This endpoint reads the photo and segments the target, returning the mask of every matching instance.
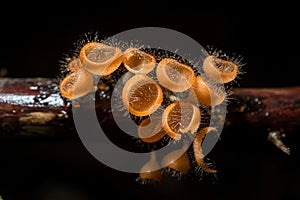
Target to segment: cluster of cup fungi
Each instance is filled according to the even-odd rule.
[[[215,127],[209,126],[206,119],[211,107],[225,102],[229,96],[227,91],[218,87],[219,84],[225,85],[234,81],[240,72],[240,62],[236,59],[232,59],[217,52],[208,54],[202,61],[203,73],[199,72],[193,65],[175,56],[163,56],[157,57],[154,52],[146,49],[129,47],[123,51],[114,45],[109,45],[99,41],[90,41],[81,47],[76,57],[72,58],[66,65],[69,73],[60,81],[60,93],[66,98],[72,100],[84,96],[98,88],[94,86],[94,75],[106,80],[114,77],[120,67],[124,72],[132,74],[124,85],[121,95],[122,105],[136,121],[138,128],[137,135],[140,142],[147,145],[155,144],[166,141],[168,144],[179,141],[191,134],[193,140],[187,151],[178,157],[180,150],[171,152],[158,162],[155,153],[151,153],[151,158],[141,169],[138,180],[142,183],[161,182],[166,173],[181,178],[189,174],[192,169],[207,174],[215,175],[217,171],[213,165],[208,162],[202,150],[202,142],[207,134],[216,131]],[[188,144],[184,143],[183,148]],[[160,169],[158,166],[165,166]],[[150,170],[154,168],[159,170]]]

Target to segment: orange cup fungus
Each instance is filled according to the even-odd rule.
[[[181,92],[186,90],[190,88],[192,85],[195,79],[194,72],[192,68],[186,65],[181,63],[174,59],[169,58],[165,58],[159,62],[156,71],[156,75],[159,82],[162,86],[173,92]]]
[[[230,82],[236,78],[238,71],[238,66],[233,62],[219,58],[215,57],[217,56],[209,55],[211,56],[206,57],[203,63],[203,69],[205,73],[209,78],[218,83],[226,83]]]
[[[144,142],[149,143],[153,143],[160,140],[161,138],[165,136],[166,133],[163,128],[162,125],[161,117],[151,117],[144,119],[141,123],[138,128],[138,135],[140,139]]]
[[[81,62],[79,58],[76,58],[72,60],[68,63],[68,68],[71,72],[75,72],[79,70],[79,68],[83,67],[82,66]]]
[[[193,145],[193,149],[194,155],[196,162],[203,170],[204,171],[208,173],[216,173],[217,171],[208,167],[206,163],[205,164],[204,157],[205,157],[202,152],[202,142],[206,134],[210,133],[208,132],[216,131],[216,129],[212,127],[206,127],[198,132],[194,140]]]
[[[201,104],[207,106],[215,106],[220,104],[225,100],[226,96],[226,95],[225,91],[222,90],[216,86],[215,86],[204,81],[204,80],[200,75],[198,76],[197,76],[195,81],[192,86],[192,89],[194,90],[190,90],[190,92],[194,92],[197,98],[199,104]]]
[[[143,165],[140,171],[139,175],[140,179],[144,180],[145,181],[150,181],[159,182],[163,179],[162,178],[161,170],[159,169],[160,167],[156,159],[155,152],[151,152],[151,157],[149,161]],[[152,170],[155,169],[157,170]]]
[[[190,159],[187,152],[182,152],[184,148],[187,149],[187,144],[188,143],[184,144],[183,148],[178,150],[175,150],[167,154],[162,160],[162,166],[166,166],[166,167],[174,170],[181,173],[182,174],[187,174],[190,169],[191,165],[190,164]]]
[[[90,72],[97,75],[106,76],[110,74],[116,70],[120,65],[122,62],[123,57],[122,56],[122,52],[119,48],[96,42],[92,42],[88,43],[81,49],[80,54],[80,60],[83,66]]]
[[[60,91],[63,96],[70,99],[74,99],[85,95],[94,90],[93,81],[93,75],[87,71],[83,68],[80,68],[79,70],[70,74],[63,79],[60,84]]]
[[[156,62],[155,58],[151,55],[145,52],[135,48],[128,48],[124,53],[123,59],[123,63],[124,65],[130,72],[135,73],[141,73],[146,74],[152,71],[155,66]]]
[[[147,76],[143,74],[136,74],[127,81],[124,86],[122,93],[122,98],[124,103],[126,107],[130,113],[136,116],[145,116],[150,114],[156,111],[161,104],[163,99],[163,95],[162,91],[160,87],[154,80]]]
[[[164,129],[170,137],[176,140],[182,139],[181,138],[181,134],[179,134],[179,132],[183,133],[187,133],[189,131],[193,133],[197,130],[200,124],[201,120],[201,116],[199,108],[194,105],[190,103],[184,102],[175,102],[171,104],[164,110],[164,112],[162,117],[162,121]]]

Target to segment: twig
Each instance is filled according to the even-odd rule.
[[[0,136],[12,137],[21,136],[53,136],[58,137],[63,136],[72,135],[76,132],[72,118],[70,103],[60,96],[57,80],[44,78],[36,78],[18,79],[4,78],[0,80]],[[238,127],[265,130],[269,132],[274,131],[294,132],[300,129],[300,87],[289,87],[285,88],[240,88],[234,89],[228,107],[228,113],[226,120],[225,128]],[[109,111],[109,100],[104,99],[97,102],[96,109],[107,112],[107,119],[112,117]]]

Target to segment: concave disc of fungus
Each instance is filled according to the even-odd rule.
[[[186,133],[190,131],[193,133],[197,130],[200,125],[201,121],[201,116],[199,108],[194,105],[190,103],[184,102],[175,102],[171,104],[164,110],[162,121],[164,129],[170,137],[178,141],[181,137],[181,133],[180,135],[179,132],[184,133]]]
[[[193,83],[192,88],[194,90],[190,90],[190,92],[194,92],[195,93],[199,104],[201,104],[207,106],[215,106],[220,104],[224,101],[226,97],[226,93],[220,88],[211,84],[208,84],[200,75],[196,77],[196,81]]]
[[[145,116],[150,114],[156,111],[161,104],[162,103],[163,95],[162,91],[160,87],[154,80],[147,76],[143,74],[136,74],[127,81],[124,86],[122,93],[122,98],[125,105],[130,113],[136,116]]]
[[[186,90],[190,88],[192,85],[195,79],[194,72],[192,68],[173,59],[169,58],[164,58],[166,59],[161,60],[158,65],[156,71],[156,73],[159,83],[164,87],[171,91],[176,92],[181,92]]]
[[[80,54],[80,60],[83,66],[90,72],[97,75],[106,76],[110,74],[116,70],[120,65],[122,61],[123,57],[122,56],[122,52],[119,48],[96,42],[92,42],[88,43],[81,49]]]
[[[60,84],[60,91],[63,96],[67,98],[72,99],[77,98],[83,96],[92,91],[93,91],[93,75],[82,68],[81,68],[76,72],[74,72],[70,74],[63,79]]]
[[[124,53],[123,59],[123,63],[124,65],[130,72],[135,73],[141,73],[146,74],[152,71],[155,66],[156,62],[155,58],[151,55],[145,52],[135,48],[128,48]]]
[[[219,58],[218,58],[215,56],[209,55],[211,56],[206,57],[203,63],[203,69],[206,75],[211,79],[216,82],[221,83],[227,83],[235,79],[237,75],[238,71],[238,66],[233,62]]]
[[[141,140],[148,143],[153,143],[161,139],[166,133],[163,128],[162,126],[162,122],[161,117],[157,116],[155,116],[153,117],[144,119],[141,123],[138,128],[138,135]]]

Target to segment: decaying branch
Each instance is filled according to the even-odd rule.
[[[54,79],[38,78],[18,79],[4,78],[0,80],[0,136],[4,137],[19,136],[57,136],[55,137],[71,135],[76,132],[72,118],[70,103],[60,96],[58,82]],[[262,129],[268,131],[279,131],[290,132],[300,129],[300,87],[290,87],[286,88],[238,88],[233,90],[228,107],[228,113],[226,117],[226,121],[225,128],[242,126],[254,129]],[[108,119],[112,117],[109,111],[109,103],[107,99],[97,101],[96,108],[106,112]]]
[[[0,80],[0,136],[29,136],[38,135],[51,136],[56,135],[56,136],[69,134],[68,129],[73,129],[73,125],[70,121],[68,111],[69,109],[66,102],[61,97],[59,93],[59,89],[56,81],[54,80],[42,78],[26,79],[13,79],[5,78]]]
[[[282,138],[285,137],[286,133],[294,133],[300,130],[300,87],[287,87],[285,88],[243,88],[235,89],[232,97],[233,99],[228,106],[228,113],[226,123],[226,127],[242,127],[246,129],[258,129],[268,133],[267,139],[270,141],[283,152],[289,155],[291,150],[283,143]]]
[[[229,114],[228,123],[235,126],[240,125],[247,126],[251,126],[251,128],[257,128],[275,130],[283,130],[288,132],[298,130],[300,127],[300,87],[289,87],[285,88],[238,88],[233,91],[232,102],[230,102],[228,106]]]

